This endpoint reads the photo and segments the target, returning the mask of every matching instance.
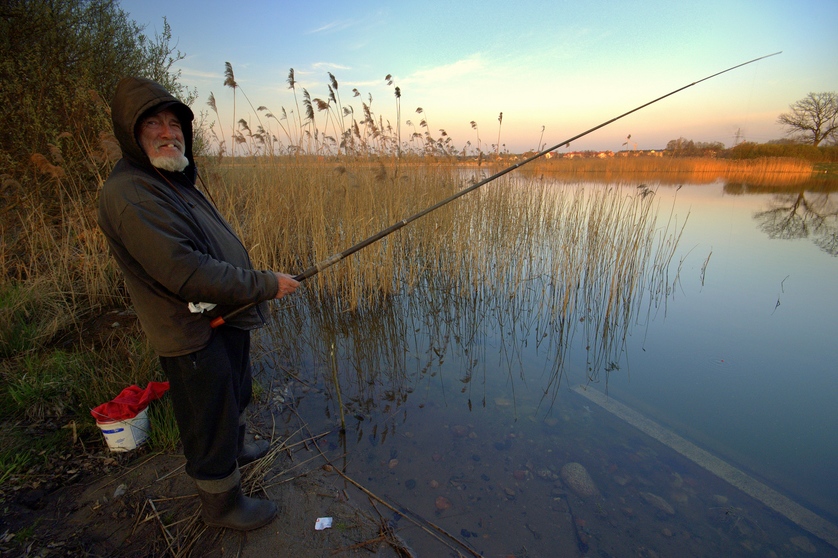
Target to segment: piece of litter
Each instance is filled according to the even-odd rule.
[[[315,528],[317,531],[327,529],[332,527],[333,518],[329,517],[322,517],[316,519]]]

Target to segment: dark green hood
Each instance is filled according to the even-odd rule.
[[[151,163],[138,141],[136,133],[137,124],[147,115],[154,114],[164,109],[172,110],[180,119],[185,142],[185,154],[190,164],[184,172],[194,181],[195,167],[192,149],[193,145],[192,123],[194,116],[190,108],[168,92],[163,86],[149,79],[128,76],[119,82],[111,106],[111,112],[114,132],[124,157],[138,165],[151,167]]]

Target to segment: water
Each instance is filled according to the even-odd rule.
[[[329,431],[322,444],[347,475],[403,513],[385,509],[397,533],[421,556],[441,556],[465,550],[446,535],[453,535],[478,554],[489,556],[639,555],[648,556],[795,556],[815,549],[821,555],[836,555],[837,549],[576,393],[572,387],[585,382],[589,339],[578,333],[565,352],[550,342],[549,326],[529,314],[533,309],[419,290],[415,295],[398,297],[374,313],[325,315],[302,304],[280,306],[278,324],[265,341],[274,349],[266,366],[295,372],[274,385],[297,396],[299,415],[314,433]],[[764,212],[801,201],[771,194],[732,195],[720,184],[655,188],[663,227],[670,211],[685,225],[671,268],[679,277],[664,301],[631,321],[622,350],[606,362],[598,382],[591,386],[701,447],[833,523],[838,523],[838,414],[834,411],[838,385],[834,339],[838,313],[838,258],[828,252],[830,235],[838,233],[834,215],[813,230],[813,212],[830,213],[829,196],[806,193],[808,237],[800,238],[801,222],[780,211],[771,222]],[[563,465],[580,462],[595,482],[599,496],[582,498],[559,479]],[[342,437],[332,370],[337,369],[347,431]]]

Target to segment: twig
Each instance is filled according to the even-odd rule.
[[[154,503],[150,498],[147,501],[151,507],[155,515],[164,534],[165,539],[172,556],[178,556],[172,545],[174,538],[168,530],[162,520],[158,512]]]
[[[391,525],[382,515],[375,504],[374,500],[370,499],[371,504],[379,516],[382,535],[387,543],[395,550],[400,557],[407,558],[415,558],[413,553],[395,532]]]
[[[280,476],[287,473],[293,469],[301,466],[313,460],[321,458],[316,455],[306,460],[296,464],[276,474],[276,476]],[[298,478],[303,476],[307,474],[307,472],[303,472],[292,478]],[[281,483],[266,484],[265,486],[267,488]],[[287,482],[285,479],[283,482]]]
[[[157,479],[156,478],[156,482],[162,481],[179,472],[180,470],[185,468],[185,461],[184,463],[180,465],[168,473]]]
[[[134,466],[123,471],[119,474],[114,477],[107,483],[101,486],[103,487],[109,486],[113,484],[118,480],[128,474],[145,465],[152,460],[162,455],[162,452],[157,452],[150,455],[144,460],[138,463]]]

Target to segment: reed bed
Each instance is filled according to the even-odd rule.
[[[633,155],[623,152],[622,156],[599,158],[560,158],[544,159],[534,162],[528,172],[536,174],[541,173],[557,178],[584,180],[600,180],[609,182],[625,180],[638,180],[668,184],[692,183],[697,184],[707,184],[722,180],[730,182],[744,182],[754,186],[783,187],[805,185],[811,182],[814,168],[813,163],[801,159],[772,157],[742,160],[707,158],[678,158],[667,156]]]
[[[504,348],[510,371],[515,368],[520,341],[535,333],[550,355],[547,392],[554,397],[563,377],[566,357],[574,339],[583,339],[587,350],[587,367],[580,381],[596,381],[618,367],[623,341],[635,322],[664,303],[678,277],[671,264],[683,222],[658,225],[655,192],[646,186],[588,185],[508,175],[416,221],[395,234],[312,278],[299,296],[280,304],[279,320],[287,326],[270,330],[261,342],[292,362],[307,363],[324,372],[324,385],[342,383],[349,411],[365,412],[380,399],[398,401],[440,371],[451,346],[458,345],[468,357],[459,364],[458,379],[468,391],[476,374],[487,372],[485,363],[498,357],[486,354],[483,339],[495,328],[507,331],[510,344]],[[333,179],[328,186],[308,183],[317,199],[301,204],[292,221],[311,228],[306,238],[293,237],[264,257],[294,266],[294,273],[428,206],[482,177],[480,171],[413,166],[408,169],[352,171],[354,183],[343,183],[349,171],[320,172],[320,180]],[[339,382],[332,381],[335,352],[341,371]],[[271,169],[277,181],[296,172]],[[286,203],[299,204],[288,191]],[[355,199],[343,196],[350,187]]]

